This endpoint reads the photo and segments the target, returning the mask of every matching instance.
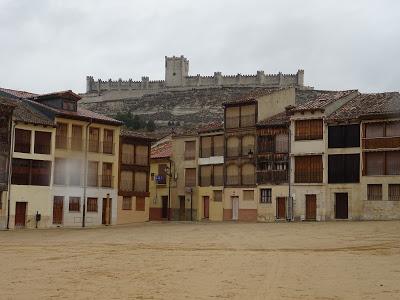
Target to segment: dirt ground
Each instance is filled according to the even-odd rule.
[[[67,229],[0,231],[0,299],[47,299],[51,298],[78,299],[310,299],[400,299],[400,221],[385,222],[347,222],[256,224],[210,223],[149,223],[126,226],[107,227],[91,229]]]

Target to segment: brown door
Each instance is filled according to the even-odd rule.
[[[348,194],[346,193],[336,193],[335,195],[336,199],[335,204],[335,218],[338,219],[348,219]]]
[[[309,220],[315,220],[316,218],[316,195],[314,194],[310,194],[312,195],[306,195],[306,219]]]
[[[102,215],[102,223],[103,225],[107,225],[111,224],[111,205],[112,199],[110,198],[103,198]]]
[[[276,201],[277,203],[277,219],[285,219],[286,217],[286,198],[284,197],[277,197]]]
[[[168,216],[168,196],[162,196],[162,213],[161,217],[163,218],[167,218]]]
[[[54,196],[53,203],[53,224],[62,224],[63,222],[63,205],[64,197],[60,196]]]
[[[179,215],[179,219],[181,220],[185,220],[185,196],[179,196],[180,204]]]
[[[209,218],[209,197],[204,195],[203,200],[204,206],[203,204],[204,212],[204,218],[207,219]]]
[[[20,227],[25,227],[26,217],[26,209],[27,203],[25,202],[16,202],[15,221],[15,227],[22,228]]]

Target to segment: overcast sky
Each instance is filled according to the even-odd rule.
[[[83,93],[86,88],[86,74],[106,80],[118,78],[140,80],[141,76],[149,76],[151,80],[164,79],[164,56],[185,55],[190,61],[189,74],[212,75],[215,70],[226,74],[253,74],[262,69],[267,73],[295,73],[299,69],[305,69],[305,84],[321,89],[357,89],[372,92],[400,90],[400,1],[335,0],[293,1],[214,0],[104,1],[72,0],[64,1],[0,0],[0,86],[39,93],[68,89]]]

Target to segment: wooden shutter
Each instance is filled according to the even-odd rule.
[[[135,183],[134,188],[136,192],[146,192],[147,190],[147,173],[145,172],[135,172]]]
[[[212,146],[212,137],[210,136],[205,136],[201,137],[201,157],[204,158],[210,157],[212,154],[211,148]]]
[[[137,165],[148,165],[148,146],[140,145],[136,145],[135,151],[135,155],[136,159],[135,160]]]
[[[223,165],[214,165],[213,168],[213,185],[216,186],[223,186]]]
[[[133,191],[133,172],[131,171],[121,171],[120,177],[120,190],[122,191],[129,192]]]
[[[14,151],[17,152],[26,153],[30,153],[31,137],[31,131],[29,130],[15,129],[15,140]]]
[[[219,135],[217,136],[213,136],[213,144],[214,150],[213,152],[214,156],[223,156],[224,154],[224,137],[223,135]]]
[[[391,201],[400,201],[400,184],[389,184],[388,187],[388,200]]]
[[[40,154],[50,154],[51,148],[51,133],[49,132],[35,131],[35,137],[34,148],[34,152]]]
[[[242,167],[242,184],[247,185],[255,184],[255,168],[253,164],[244,164]]]
[[[382,200],[382,185],[380,184],[368,184],[367,187],[367,198],[368,200],[377,201]]]
[[[130,144],[122,144],[122,156],[121,161],[122,159],[122,164],[126,164],[133,165],[135,162],[135,154],[134,145]]]
[[[400,135],[400,122],[390,122],[386,124],[386,136],[391,137],[399,137]]]
[[[384,152],[367,152],[369,153],[365,153],[366,167],[366,174],[367,176],[378,175],[384,175],[385,161],[385,156]]]
[[[188,187],[192,187],[196,186],[196,169],[194,168],[186,168],[185,171],[185,186]]]
[[[283,133],[279,134],[278,133],[275,137],[275,151],[278,153],[288,153],[289,140],[288,135],[289,134]]]
[[[384,137],[384,123],[368,123],[366,124],[365,125],[365,130],[366,138]]]
[[[386,175],[400,175],[400,151],[389,151],[391,152],[386,152]]]
[[[249,152],[253,153],[254,156],[255,150],[255,137],[251,135],[247,135],[242,138],[242,155],[244,156],[248,155]]]
[[[227,156],[230,157],[234,157],[239,156],[240,153],[239,144],[240,146],[240,142],[238,137],[229,137],[227,140]]]
[[[76,125],[72,125],[72,133],[71,146],[72,150],[74,150],[78,151],[82,150],[82,144],[83,140],[82,135],[82,126]]]
[[[191,160],[195,159],[196,149],[196,142],[194,141],[186,141],[185,144],[185,149],[184,156],[185,160]]]
[[[211,185],[211,181],[212,167],[211,165],[206,165],[208,166],[200,166],[200,186],[209,186]]]

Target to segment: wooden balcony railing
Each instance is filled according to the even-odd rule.
[[[257,183],[272,183],[276,184],[288,182],[288,170],[258,170],[257,173]]]
[[[396,148],[400,148],[400,137],[381,137],[379,138],[364,138],[362,141],[362,147],[365,149],[385,149],[385,148],[389,149]]]

